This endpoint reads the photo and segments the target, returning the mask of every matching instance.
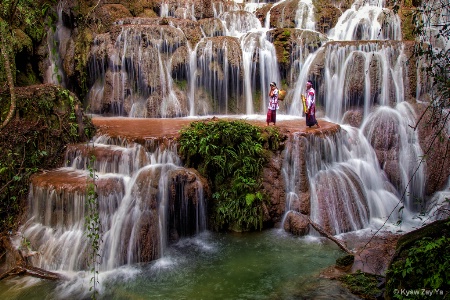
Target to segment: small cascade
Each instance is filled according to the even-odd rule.
[[[226,36],[234,36],[238,37],[250,31],[256,31],[261,29],[261,24],[254,14],[246,11],[241,10],[239,11],[234,11],[226,12],[222,13],[219,17],[222,21],[227,29]]]
[[[307,80],[310,80],[310,75],[309,71],[312,64],[317,54],[320,50],[319,50],[313,54],[309,54],[303,61],[301,56],[297,63],[299,66],[299,73],[295,82],[295,86],[293,94],[293,97],[291,105],[289,109],[289,114],[294,115],[303,115],[303,106],[301,100],[301,95],[305,93],[305,89],[304,87]]]
[[[226,29],[226,35],[239,38],[240,42],[239,52],[242,52],[242,60],[243,80],[239,77],[238,82],[243,81],[243,94],[240,97],[245,99],[244,108],[236,111],[235,114],[243,114],[250,115],[256,113],[264,113],[266,109],[265,95],[267,95],[269,83],[273,81],[281,83],[278,64],[275,49],[273,43],[268,40],[267,35],[268,28],[262,28],[260,22],[253,13],[248,12],[249,8],[244,8],[244,10],[239,10],[222,13],[219,17],[223,22]],[[258,90],[262,93],[259,97],[255,97],[254,90]],[[231,53],[236,54],[235,50]]]
[[[283,161],[282,172],[286,188],[286,209],[285,207],[286,214],[291,211],[298,211],[305,215],[309,215],[311,210],[310,209],[309,193],[310,189],[307,172],[306,162],[303,158],[302,153],[305,153],[307,144],[308,144],[307,138],[303,137],[296,133],[288,143],[287,143]]]
[[[397,207],[399,203],[399,195],[381,170],[375,153],[366,139],[358,129],[343,125],[341,132],[329,136],[319,137],[314,136],[302,137],[297,135],[290,141],[284,156],[283,172],[287,191],[286,212],[293,210],[310,216],[313,221],[319,224],[333,235],[365,228],[371,223],[384,222],[388,217],[391,222],[395,222],[398,217]]]
[[[314,6],[311,0],[297,0],[296,5],[295,13],[293,16],[287,15],[291,9],[292,2],[283,0],[282,0],[275,3],[270,9],[267,14],[265,21],[265,28],[270,30],[270,21],[275,22],[276,28],[287,28],[294,27],[300,29],[305,29],[315,31],[316,23],[314,15]],[[280,18],[275,21],[271,20],[271,10],[276,10],[279,14]],[[293,17],[293,20],[290,19]]]
[[[296,13],[296,18],[295,22],[296,24],[296,28],[306,29],[311,30],[315,30],[316,24],[316,22],[314,16],[314,7],[312,1],[313,0],[304,0],[298,3],[298,7]]]
[[[395,108],[391,108],[384,106],[378,109],[368,117],[362,127],[362,130],[377,154],[378,159],[381,165],[398,192],[402,197],[406,207],[413,211],[419,211],[423,209],[425,180],[425,174],[426,162],[423,158],[423,153],[420,146],[417,132],[408,127],[412,124],[415,124],[416,117],[412,108],[407,102],[400,102]]]
[[[71,31],[70,29],[64,26],[62,18],[62,10],[65,5],[65,1],[59,1],[57,6],[57,10],[58,20],[55,27],[50,26],[47,33],[47,38],[49,65],[45,73],[44,78],[44,82],[63,86],[64,88],[66,85],[66,81],[61,58],[66,55],[66,50],[69,39],[70,39]]]
[[[96,159],[91,167],[99,173],[117,173],[127,175],[129,176],[141,168],[149,163],[149,158],[144,147],[137,144],[126,148],[109,144],[96,143],[94,147],[86,144],[72,145],[68,146],[65,156],[65,161],[68,167],[81,170],[86,170],[90,164],[89,160],[93,155]]]
[[[197,61],[196,67],[197,73],[195,90],[194,94],[198,100],[204,99],[209,105],[209,112],[214,112],[222,114],[236,114],[241,113],[245,110],[245,106],[242,102],[242,81],[240,79],[242,67],[242,62],[239,44],[237,39],[232,37],[217,37],[212,38],[207,38],[200,42],[197,48],[196,62]]]
[[[406,72],[405,63],[407,59],[403,51],[403,46],[398,43],[383,44],[367,42],[356,45],[341,45],[337,43],[327,43],[325,47],[325,79],[326,87],[324,91],[324,97],[325,115],[335,122],[341,122],[343,115],[349,110],[362,108],[366,118],[375,105],[385,106],[398,104],[404,100],[404,84],[403,80]]]
[[[72,145],[67,148],[65,167],[33,177],[29,199],[29,219],[23,227],[24,236],[41,255],[32,258],[33,265],[50,270],[63,271],[77,271],[87,269],[87,256],[89,245],[84,226],[86,209],[85,200],[88,181],[92,180],[88,170],[92,168],[96,169],[95,183],[99,206],[99,214],[102,233],[100,251],[101,262],[100,270],[105,271],[132,264],[152,261],[164,255],[165,248],[172,242],[182,237],[196,234],[206,229],[206,206],[204,202],[203,182],[197,173],[181,168],[175,145],[153,147],[151,151],[141,145],[103,136],[97,136],[92,145]],[[90,162],[91,156],[95,156],[95,162]]]
[[[143,21],[137,20],[122,24],[118,24],[121,28],[120,34],[112,41],[110,35],[100,35],[96,37],[91,53],[91,61],[89,68],[93,87],[90,92],[88,98],[93,111],[108,114],[133,117],[171,117],[187,115],[187,106],[184,99],[177,96],[171,73],[172,62],[168,56],[174,53],[179,48],[186,45],[187,41],[182,31],[172,26],[162,26]],[[114,49],[112,53],[106,52],[110,48]]]
[[[246,107],[246,114],[263,113],[267,108],[267,103],[265,100],[265,95],[267,95],[269,91],[269,86],[270,82],[275,82],[280,86],[281,86],[279,70],[274,45],[267,40],[264,30],[259,32],[251,32],[245,35],[240,38],[243,55],[244,75]],[[259,99],[254,99],[253,91],[256,87],[261,91],[261,95]],[[253,63],[256,60],[258,64]]]
[[[356,0],[353,4],[350,9],[346,10],[339,19],[335,27],[330,30],[329,37],[332,40],[350,41],[359,40],[401,40],[401,24],[399,16],[383,6],[385,1],[375,0]]]

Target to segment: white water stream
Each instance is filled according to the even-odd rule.
[[[341,131],[335,135],[322,137],[293,135],[283,155],[283,172],[286,189],[286,212],[292,209],[306,191],[310,191],[310,216],[315,222],[333,229],[333,234],[379,227],[386,222],[391,226],[402,217],[405,230],[413,228],[412,216],[417,209],[416,200],[424,197],[426,163],[419,164],[422,155],[417,136],[409,127],[415,118],[412,107],[404,101],[405,56],[402,48],[399,19],[384,8],[384,1],[358,1],[340,17],[336,26],[328,34],[328,41],[313,52],[298,45],[293,50],[298,75],[292,74],[294,85],[289,92],[293,101],[284,113],[287,118],[301,116],[300,96],[306,81],[311,78],[311,69],[317,55],[325,55],[323,102],[319,108],[323,118],[341,125]],[[141,272],[135,265],[149,257],[159,258],[153,265],[162,269],[175,262],[165,258],[168,242],[169,172],[183,168],[175,148],[149,150],[139,145],[120,142],[102,136],[93,142],[100,153],[103,149],[109,153],[95,162],[99,183],[104,188],[99,197],[103,235],[101,249],[101,277],[109,277],[113,271],[123,283]],[[189,107],[185,108],[188,116],[208,115],[212,108],[197,98],[200,90],[205,90],[214,95],[219,114],[251,115],[265,113],[266,103],[257,101],[255,90],[267,95],[269,82],[274,81],[281,85],[281,77],[273,43],[268,38],[270,9],[262,26],[253,11],[265,3],[247,3],[243,11],[214,5],[215,15],[225,26],[226,38],[218,41],[213,37],[203,36],[196,45],[186,47],[189,52],[189,66],[186,96]],[[172,39],[172,31],[160,30],[161,39],[149,42],[139,35],[150,28],[134,32],[134,26],[122,29],[115,44],[107,44],[116,48],[116,55],[107,62],[99,58],[97,67],[91,67],[92,78],[97,78],[89,93],[92,103],[106,95],[105,89],[112,89],[110,102],[115,113],[123,116],[126,106],[130,107],[129,117],[146,117],[152,112],[148,105],[148,99],[153,91],[139,85],[136,78],[145,78],[149,69],[159,73],[158,84],[162,105],[157,116],[183,115],[182,104],[174,88],[172,75],[168,67],[172,62],[166,54],[174,51],[163,41],[166,34]],[[33,186],[30,195],[30,218],[24,226],[23,236],[38,247],[39,256],[32,258],[33,264],[46,269],[64,272],[72,278],[71,282],[57,288],[59,295],[72,295],[88,282],[88,274],[81,271],[86,269],[86,239],[84,235],[84,191],[80,188],[61,189],[47,186]],[[395,131],[394,142],[398,144],[398,179],[392,184],[377,157],[375,147],[383,142],[376,139],[384,129],[386,134]],[[70,164],[59,170],[64,176],[86,179],[88,158],[85,152],[75,149],[66,156]],[[295,25],[309,33],[315,29],[311,0],[301,0]],[[355,68],[364,68],[369,76],[360,79],[359,84],[364,87],[364,95],[355,95],[348,81]],[[142,230],[158,231],[157,249],[142,249]],[[362,124],[359,129],[343,123],[346,113],[356,108],[362,109]],[[200,201],[195,219],[197,234],[206,229],[206,206]],[[221,67],[211,71],[209,62],[215,60],[217,53],[222,53]],[[227,50],[240,48],[232,55],[241,57],[240,64],[227,60]],[[306,172],[300,173],[300,150],[307,153]],[[157,55],[157,65],[145,66],[143,56]],[[166,2],[161,7],[161,17],[175,16]],[[193,6],[187,6],[183,18],[195,20]],[[156,197],[156,207],[148,207],[147,197]],[[112,77],[113,87],[105,86],[103,79],[108,76]],[[338,42],[360,40],[357,46]],[[309,184],[307,188],[299,185],[307,176]],[[97,37],[94,43],[102,45],[104,37]],[[198,199],[203,199],[203,190],[198,188]],[[379,23],[380,19],[389,21],[389,27]],[[239,72],[244,72],[243,81],[239,81]],[[435,200],[443,202],[440,194]],[[253,64],[256,56],[259,64]]]

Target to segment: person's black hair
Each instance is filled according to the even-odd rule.
[[[271,82],[270,85],[273,86],[271,85],[276,86],[276,83],[275,82]]]

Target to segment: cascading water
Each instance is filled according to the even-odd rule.
[[[32,245],[39,245],[37,249],[40,255],[33,259],[33,264],[45,269],[61,271],[77,271],[86,269],[88,241],[85,232],[85,195],[86,183],[89,178],[87,171],[89,167],[97,169],[95,182],[98,199],[102,232],[100,254],[102,258],[101,271],[111,270],[120,266],[150,261],[162,256],[168,244],[168,230],[176,231],[178,236],[188,236],[199,233],[206,229],[206,207],[204,201],[202,183],[197,179],[192,186],[195,190],[195,199],[188,199],[186,191],[186,184],[182,177],[184,171],[174,148],[161,149],[157,147],[151,153],[138,144],[117,141],[105,136],[99,136],[92,146],[84,145],[73,145],[68,149],[66,157],[67,165],[60,169],[36,177],[33,182],[30,195],[30,219],[24,226],[24,234]],[[169,211],[169,205],[179,207],[177,212]],[[92,155],[97,158],[93,164],[88,161]],[[68,183],[72,188],[67,188]],[[173,183],[175,177],[177,182]]]
[[[328,42],[306,58],[295,85],[295,92],[289,114],[302,114],[300,95],[303,91],[306,80],[311,79],[312,66],[317,56],[324,56],[323,94],[318,96],[319,105],[322,104],[325,117],[337,123],[345,122],[347,112],[360,111],[362,122],[361,129],[341,125],[343,133],[335,136],[337,140],[332,143],[327,139],[322,139],[321,143],[328,143],[326,147],[320,146],[317,142],[309,141],[308,145],[312,145],[307,152],[310,158],[308,167],[311,195],[311,218],[336,234],[363,228],[369,224],[370,219],[385,219],[389,217],[392,222],[397,218],[395,208],[400,209],[400,202],[404,202],[406,208],[417,212],[419,205],[413,201],[424,198],[424,176],[425,164],[421,159],[422,154],[416,133],[407,126],[413,125],[415,116],[412,109],[406,104],[403,79],[406,75],[406,57],[403,52],[403,45],[397,42],[369,41],[363,40],[400,40],[400,24],[397,16],[388,18],[392,14],[378,1],[357,1],[339,19],[335,28],[330,31],[328,38],[336,40],[362,40],[355,45],[336,41]],[[395,115],[395,128],[381,132],[387,125],[387,110]],[[379,166],[379,159],[374,150],[391,158],[384,161],[383,170]],[[379,147],[383,140],[396,139],[395,146]],[[299,198],[294,189],[287,191],[288,198]],[[391,25],[382,27],[379,22],[380,16]],[[393,174],[401,174],[396,182]],[[349,143],[341,139],[347,139],[358,142]],[[297,177],[286,170],[287,176]],[[351,199],[360,199],[362,204],[355,200],[350,204]],[[386,184],[388,179],[397,184]],[[367,153],[361,157],[354,153]],[[384,171],[388,172],[389,178],[385,178]],[[334,149],[321,152],[323,148]],[[364,210],[365,205],[371,209]],[[410,213],[405,211],[403,217]]]
[[[320,78],[316,81],[318,109],[324,118],[340,124],[340,131],[321,135],[293,133],[283,154],[283,176],[286,189],[286,212],[297,211],[306,214],[334,235],[388,222],[393,223],[400,217],[398,211],[404,201],[403,218],[419,208],[415,200],[424,196],[425,164],[419,165],[422,154],[416,133],[407,130],[416,117],[404,98],[407,73],[406,59],[401,41],[399,18],[384,7],[384,1],[356,1],[339,19],[336,26],[326,35],[315,31],[314,9],[311,0],[302,0],[297,2],[293,31],[286,30],[292,41],[288,99],[292,99],[285,111],[290,116],[298,117],[302,115],[300,99],[306,80]],[[286,0],[271,4],[262,19],[255,16],[255,11],[268,3],[212,3],[214,23],[209,27],[199,19],[192,3],[178,5],[164,1],[160,8],[160,18],[125,19],[114,23],[112,33],[96,34],[89,57],[89,105],[92,112],[106,115],[136,117],[166,117],[223,114],[237,114],[246,116],[265,113],[268,82],[274,81],[282,86],[282,76],[272,37],[285,31],[272,28],[273,24],[288,24]],[[95,140],[93,150],[77,145],[68,147],[66,167],[35,178],[30,193],[30,219],[24,226],[24,236],[34,245],[39,245],[40,256],[31,258],[34,265],[56,271],[77,271],[86,269],[88,243],[84,235],[85,193],[90,153],[97,158],[93,166],[96,170],[101,223],[103,231],[101,250],[103,275],[122,266],[156,259],[165,256],[169,240],[202,232],[206,227],[202,185],[199,180],[189,181],[183,178],[192,176],[182,165],[174,147],[163,150],[102,136]],[[360,123],[355,126],[346,125],[350,112],[360,116]],[[185,198],[187,185],[195,189],[195,201]],[[322,70],[316,70],[319,57],[324,57]],[[281,10],[282,18],[274,21],[271,16]]]
[[[353,3],[350,9],[346,10],[339,19],[335,27],[331,29],[328,36],[332,40],[345,40],[349,41],[358,40],[401,40],[401,34],[400,19],[398,15],[387,9],[385,9],[385,1],[375,0],[358,0]]]
[[[386,106],[404,101],[404,86],[403,79],[405,75],[405,64],[406,58],[403,53],[401,44],[382,44],[369,42],[367,43],[362,43],[358,46],[352,45],[344,45],[342,46],[338,43],[329,43],[325,46],[325,77],[326,87],[324,91],[324,99],[325,115],[332,120],[336,122],[341,122],[346,111],[363,107],[364,117],[368,116],[375,106]]]
[[[296,137],[290,142],[285,154],[283,167],[287,190],[286,212],[294,209],[306,214],[310,209],[311,219],[333,234],[338,234],[365,228],[372,221],[382,224],[387,217],[393,222],[397,221],[398,214],[395,210],[398,203],[398,194],[379,167],[378,160],[370,144],[358,129],[342,124],[342,132],[329,138],[309,137]],[[306,161],[302,163],[300,159],[302,152],[308,153]],[[301,201],[305,201],[305,192],[310,205],[306,205]]]
[[[70,31],[67,27],[63,26],[62,15],[62,9],[65,4],[65,0],[58,3],[57,10],[58,20],[55,28],[51,27],[48,29],[47,36],[48,54],[49,52],[48,62],[49,66],[48,66],[44,76],[44,83],[50,83],[60,85],[64,87],[66,86],[66,82],[65,75],[63,71],[62,61],[61,57],[65,55],[67,47],[68,42],[70,37]]]
[[[395,183],[396,189],[404,201],[405,206],[412,211],[419,211],[423,210],[424,191],[425,181],[425,169],[426,165],[423,161],[423,154],[418,142],[417,132],[410,129],[410,125],[415,123],[416,117],[410,105],[406,102],[400,102],[394,109],[387,106],[381,107],[370,115],[362,126],[362,130],[374,149],[383,154],[378,160],[382,163],[386,173],[391,177],[389,181]]]
[[[114,41],[107,37],[100,35],[94,41],[90,71],[93,87],[90,91],[88,99],[93,111],[120,116],[126,115],[130,117],[164,117],[186,115],[188,109],[182,105],[173,86],[173,79],[168,68],[173,63],[166,56],[186,44],[186,39],[180,36],[179,30],[171,26],[161,27],[148,24],[144,21],[136,20],[122,25],[121,31]],[[113,47],[115,53],[110,53],[108,58],[105,57],[105,48]],[[156,72],[157,76],[153,76]]]
[[[389,216],[403,190],[407,191],[407,209],[417,208],[410,199],[423,197],[423,167],[419,168],[412,185],[407,182],[414,171],[414,163],[421,155],[416,136],[408,135],[406,129],[413,116],[407,106],[402,104],[404,91],[405,57],[401,43],[383,40],[401,40],[399,20],[378,1],[357,1],[340,18],[328,35],[328,39],[351,41],[360,40],[358,45],[327,41],[327,37],[316,34],[312,1],[298,1],[294,23],[299,32],[294,34],[298,42],[292,48],[291,81],[295,84],[290,92],[292,101],[286,111],[292,115],[301,115],[300,97],[305,81],[310,78],[311,69],[318,54],[325,56],[324,67],[323,92],[318,99],[325,117],[340,124],[349,110],[363,109],[361,130],[342,125],[342,131],[331,138],[308,138],[305,148],[309,158],[302,176],[298,174],[297,158],[302,155],[294,139],[283,168],[288,198],[286,210],[291,210],[291,202],[296,201],[305,207],[302,191],[310,190],[310,205],[306,210],[314,220],[336,234],[366,227],[372,219],[381,219]],[[180,6],[174,11],[166,1],[161,4],[160,16],[170,18],[165,21],[138,18],[119,21],[114,26],[119,29],[115,35],[97,35],[91,52],[90,69],[91,87],[88,98],[93,112],[134,117],[160,117],[208,115],[212,113],[249,115],[266,111],[265,96],[269,82],[282,83],[275,48],[270,38],[271,11],[286,11],[285,0],[272,5],[266,14],[264,27],[254,14],[255,4],[213,5],[214,16],[221,22],[212,29],[201,24],[197,26],[193,5]],[[139,261],[138,240],[130,239],[123,247],[117,244],[123,234],[134,234],[139,229],[126,226],[128,217],[139,218],[144,213],[136,209],[141,192],[138,182],[158,175],[160,179],[146,183],[160,185],[162,192],[159,207],[158,227],[162,230],[158,249],[153,251],[161,255],[169,233],[164,231],[167,220],[164,213],[168,208],[166,175],[179,163],[153,164],[145,151],[137,147],[131,150],[111,145],[98,145],[95,156],[113,152],[114,156],[96,162],[94,167],[100,172],[119,174],[120,195],[111,197],[124,199],[121,204],[113,204],[121,211],[105,224],[123,224],[109,230],[105,235],[105,270]],[[401,176],[394,186],[388,184],[373,149],[376,145],[374,128],[379,128],[377,120],[387,111],[391,111],[399,133],[397,155],[403,159],[397,167]],[[202,36],[188,36],[183,31],[183,23],[169,17],[181,18],[202,29]],[[78,169],[85,168],[87,158],[77,155],[84,151],[78,150],[66,158]],[[312,49],[301,42],[304,38],[318,41],[318,48]],[[186,67],[180,67],[180,53],[188,53]],[[306,190],[297,186],[304,178],[308,178],[310,186]],[[178,83],[184,78],[188,84],[185,93]],[[275,22],[284,24],[289,21],[283,17]],[[117,262],[116,257],[123,252],[128,253]],[[330,207],[325,214],[323,207]],[[382,168],[391,162],[386,160]],[[382,124],[390,123],[383,118]],[[393,104],[398,108],[387,108]]]

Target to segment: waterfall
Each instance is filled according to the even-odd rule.
[[[174,52],[186,42],[181,31],[171,26],[159,27],[150,24],[142,23],[138,20],[126,26],[119,24],[117,26],[121,25],[121,31],[114,44],[109,38],[100,35],[96,37],[89,66],[93,88],[90,92],[88,98],[92,110],[113,115],[133,117],[170,117],[186,115],[187,111],[176,94],[171,73],[172,60],[166,55]],[[112,46],[114,50],[108,58],[104,50]]]
[[[82,145],[73,145],[68,148],[66,155],[66,165],[59,169],[34,177],[31,185],[29,197],[29,221],[24,225],[23,233],[26,238],[41,255],[33,258],[33,265],[51,270],[64,271],[77,271],[87,269],[87,256],[89,245],[84,227],[86,187],[89,178],[88,167],[97,169],[95,183],[99,206],[100,220],[102,234],[99,254],[101,258],[100,271],[113,270],[121,266],[151,261],[162,256],[170,241],[202,232],[206,229],[206,207],[204,200],[202,183],[198,178],[187,183],[186,178],[196,175],[182,168],[174,145],[165,148],[156,147],[151,151],[138,144],[112,139],[107,136],[97,136],[92,146]],[[90,166],[89,159],[93,154],[96,158],[94,164]],[[194,196],[190,196],[188,188],[195,190]],[[179,207],[177,211],[170,210],[169,207]]]
[[[416,117],[410,105],[406,102],[402,102],[397,105],[395,109],[387,107],[381,107],[368,117],[362,127],[362,130],[367,138],[371,141],[372,147],[376,149],[379,153],[384,153],[378,157],[387,173],[392,177],[390,181],[396,185],[396,189],[400,195],[404,194],[403,199],[406,207],[413,211],[423,210],[425,179],[425,173],[426,163],[423,157],[423,153],[419,144],[417,132],[408,127],[415,123]]]
[[[384,1],[374,0],[370,1],[362,0],[358,0],[353,3],[350,9],[346,10],[339,19],[336,25],[329,33],[329,38],[332,40],[344,40],[348,41],[353,40],[401,40],[401,34],[400,19],[398,15],[385,8],[384,7]],[[381,19],[383,23],[379,23]]]
[[[341,122],[345,112],[352,109],[357,109],[362,106],[366,118],[375,105],[380,105],[385,106],[402,102],[404,98],[404,82],[406,57],[401,44],[382,44],[367,42],[357,46],[351,45],[346,45],[342,46],[338,43],[329,43],[325,46],[325,79],[326,87],[324,91],[324,99],[325,113],[327,117],[336,122]],[[362,89],[363,93],[359,93]]]
[[[279,70],[274,47],[267,39],[264,31],[258,32],[251,32],[241,37],[241,47],[243,52],[244,76],[246,103],[247,105],[246,114],[251,114],[255,112],[265,112],[267,108],[266,94],[268,95],[270,82],[276,82],[278,86],[281,86]],[[252,92],[256,86],[261,90],[261,99],[254,99]],[[256,110],[254,107],[255,103],[260,105]],[[253,64],[254,60],[259,61],[258,65]]]
[[[89,55],[88,66],[89,92],[87,98],[90,111],[106,116],[123,116],[135,118],[160,118],[208,116],[216,114],[249,116],[266,113],[269,82],[275,81],[280,88],[288,86],[286,115],[302,117],[301,95],[307,80],[313,80],[317,91],[317,106],[322,118],[339,124],[339,132],[326,132],[320,135],[293,132],[283,152],[282,172],[286,189],[286,212],[298,210],[335,235],[397,220],[422,209],[416,201],[424,198],[426,164],[421,161],[423,155],[416,133],[408,127],[417,119],[405,96],[409,69],[401,34],[399,17],[386,8],[386,1],[358,0],[340,16],[335,26],[327,34],[317,32],[313,0],[301,0],[296,3],[281,0],[275,3],[213,2],[207,18],[200,18],[195,2],[181,3],[162,1],[159,12],[160,18],[127,18],[114,22],[109,32],[95,35]],[[202,182],[196,172],[183,168],[174,144],[164,147],[137,144],[124,139],[98,135],[93,141],[95,146],[71,145],[67,148],[64,167],[35,177],[31,185],[29,199],[29,220],[24,226],[24,235],[42,256],[32,258],[33,264],[51,270],[76,271],[86,269],[88,242],[84,234],[85,194],[90,155],[95,155],[96,159],[92,166],[98,171],[96,181],[102,231],[101,256],[101,271],[113,270],[121,266],[150,261],[164,256],[168,245],[176,239],[203,231],[206,227],[206,207]],[[48,45],[58,44],[59,53],[65,53],[67,29],[62,24],[62,9],[58,8],[59,18],[56,35],[49,34]],[[347,118],[350,113],[358,114],[359,124],[347,125]],[[289,61],[280,62],[280,48],[290,50]],[[435,41],[438,45],[449,46],[443,41]],[[58,63],[57,57],[51,57],[52,63]],[[399,211],[404,205],[403,216]]]
[[[301,2],[299,2],[296,14],[296,18],[295,22],[296,24],[296,28],[299,28],[311,30],[315,30],[316,22],[315,23],[314,13],[314,9],[313,4],[311,0],[305,0]]]
[[[90,59],[91,82],[90,102],[97,112],[134,117],[159,117],[221,115],[243,115],[264,114],[267,108],[268,84],[273,81],[282,86],[283,75],[288,75],[290,85],[287,98],[286,113],[292,116],[302,116],[301,95],[307,80],[313,80],[316,87],[318,112],[327,120],[340,124],[342,129],[337,138],[321,137],[324,141],[308,140],[308,154],[312,157],[301,177],[310,178],[310,206],[308,210],[312,218],[321,223],[336,226],[335,233],[364,228],[374,220],[387,218],[401,198],[407,210],[418,211],[416,200],[424,197],[424,186],[425,163],[419,164],[422,155],[417,136],[408,127],[415,117],[411,108],[405,102],[408,72],[406,55],[401,35],[399,18],[386,7],[385,1],[355,1],[348,10],[344,11],[327,35],[317,32],[313,1],[301,0],[294,5],[282,0],[273,4],[261,3],[213,3],[211,9],[215,19],[209,23],[195,19],[194,4],[175,4],[163,1],[159,15],[168,19],[127,19],[116,22],[117,36],[97,35]],[[290,181],[286,181],[287,212],[305,197],[296,186],[299,177],[297,167],[285,165],[283,172]],[[285,32],[289,38],[291,54],[289,74],[281,74],[274,38]],[[356,114],[361,118],[357,128],[345,125],[350,114]],[[342,207],[335,206],[326,216],[320,212],[322,206],[333,207],[334,202],[342,203]],[[362,141],[343,152],[346,139]],[[336,155],[335,161],[319,163],[322,156]],[[393,144],[385,145],[379,141],[388,133]],[[188,29],[199,26],[201,34],[193,37]],[[288,10],[294,10],[294,19],[289,23]],[[326,199],[329,203],[324,202],[324,195],[334,194]],[[336,218],[347,221],[338,225]],[[271,20],[273,15],[279,16],[278,20]],[[360,153],[371,153],[368,158]],[[318,70],[318,61],[324,65]]]
[[[341,132],[331,137],[321,138],[313,136],[305,137],[295,136],[289,143],[285,151],[283,163],[283,172],[286,188],[286,211],[295,210],[306,214],[310,213],[311,219],[333,234],[337,234],[365,228],[370,224],[381,224],[387,219],[394,223],[399,217],[397,209],[399,207],[399,193],[389,181],[379,166],[378,160],[372,146],[359,129],[343,125]],[[301,161],[303,156],[306,161]]]
[[[299,63],[301,66],[300,72],[295,83],[292,103],[289,110],[289,114],[294,115],[303,115],[303,108],[301,100],[301,95],[305,93],[305,89],[304,87],[307,81],[310,80],[309,76],[309,72],[312,62],[313,64],[314,59],[319,52],[323,50],[319,50],[313,54],[309,54],[306,58],[302,65],[300,58]]]
[[[222,13],[219,17],[224,24],[227,30],[226,35],[229,36],[234,36],[238,37],[250,31],[254,31],[260,29],[261,29],[261,25],[260,21],[256,18],[254,14],[244,11],[232,11],[230,12],[226,12]]]
[[[66,50],[67,46],[71,33],[70,29],[64,26],[62,18],[62,10],[65,4],[65,1],[60,1],[57,6],[57,11],[58,19],[55,28],[50,26],[47,32],[47,38],[49,66],[48,66],[44,76],[44,83],[50,83],[60,85],[64,87],[66,86],[66,81],[65,74],[63,70],[62,57],[66,56]]]

